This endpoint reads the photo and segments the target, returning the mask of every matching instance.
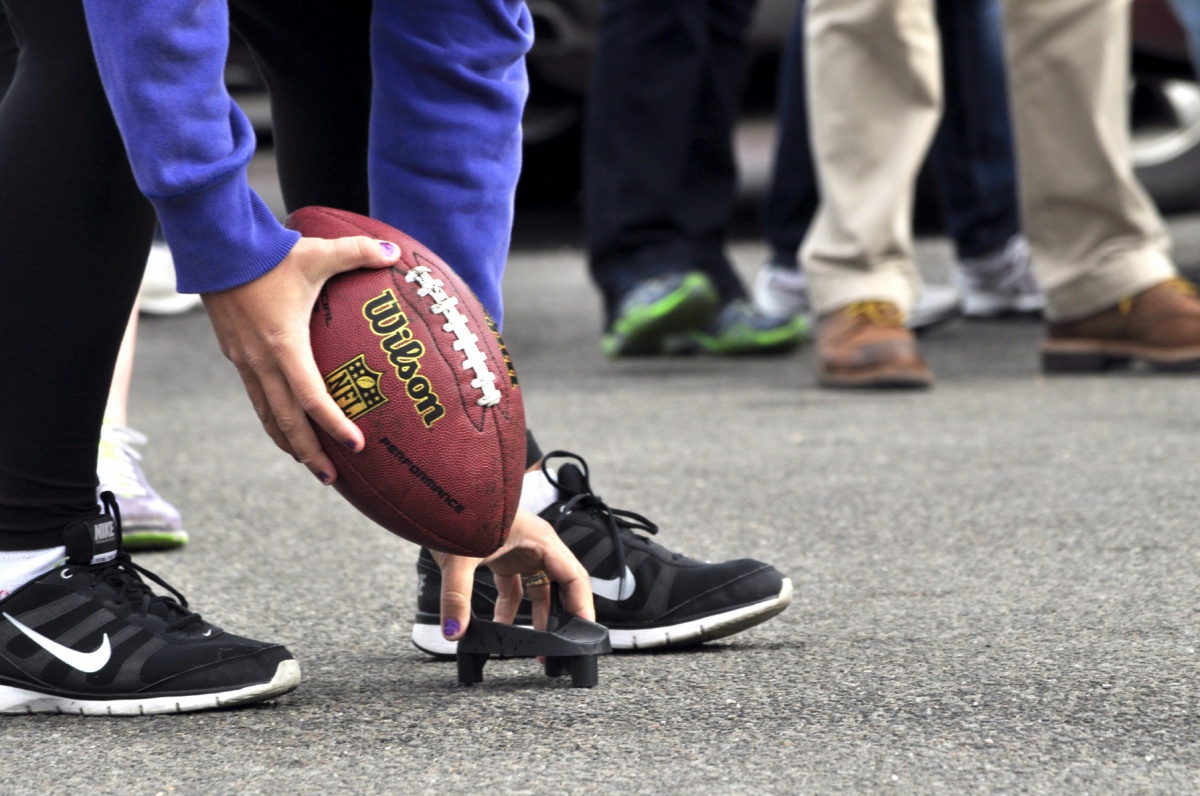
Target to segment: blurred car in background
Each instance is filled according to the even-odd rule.
[[[1186,37],[1166,0],[1134,0],[1132,12],[1133,56],[1131,91],[1132,155],[1139,177],[1164,212],[1200,209],[1200,84],[1190,59]]]
[[[1200,209],[1200,84],[1189,60],[1186,38],[1165,0],[1132,0],[1133,65],[1130,85],[1133,162],[1142,181],[1164,212]],[[535,42],[528,59],[531,90],[524,121],[526,152],[518,199],[530,204],[571,202],[578,193],[583,110],[587,96],[601,0],[527,0],[535,28]],[[770,113],[778,59],[784,47],[799,0],[759,0],[749,37],[747,101],[757,114]],[[251,56],[242,44],[234,42],[226,75],[232,91],[263,138],[270,136],[270,120],[267,102]]]
[[[1131,86],[1132,157],[1139,177],[1164,212],[1200,209],[1200,85],[1189,59],[1186,37],[1165,0],[1134,0],[1132,7],[1133,48]],[[536,41],[529,58],[531,92],[525,125],[527,155],[521,190],[527,200],[546,202],[570,199],[578,188],[580,125],[588,87],[591,54],[594,48],[601,0],[528,0],[535,25]],[[759,110],[773,98],[774,69],[789,32],[798,0],[760,0],[750,35],[750,91]]]

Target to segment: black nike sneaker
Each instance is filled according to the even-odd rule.
[[[672,552],[635,531],[657,533],[657,525],[632,512],[610,508],[591,490],[586,462],[578,455],[555,451],[544,458],[569,458],[579,462],[562,464],[556,478],[546,475],[558,489],[560,499],[541,513],[591,575],[597,621],[608,628],[614,651],[691,646],[736,633],[766,621],[785,609],[792,599],[792,582],[772,566],[748,558],[713,565]],[[440,631],[441,572],[429,552],[422,548],[418,560],[418,610],[412,633],[413,645],[433,656],[453,656],[457,643],[445,640]],[[498,595],[491,573],[482,567],[476,571],[472,602],[474,615],[491,618]],[[522,601],[515,624],[531,625],[530,603]]]
[[[53,713],[88,715],[135,715],[185,712],[248,704],[273,698],[293,690],[300,682],[299,665],[284,647],[230,635],[189,610],[182,595],[156,576],[133,562],[122,548],[119,513],[111,493],[103,493],[106,513],[70,524],[64,534],[67,562],[22,587],[0,603],[0,714]],[[155,595],[142,576],[168,590],[175,598]]]

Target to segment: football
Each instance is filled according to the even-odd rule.
[[[286,225],[307,237],[332,238],[363,235],[395,243],[401,251],[399,264],[386,269],[364,269],[335,276],[326,283],[312,313],[310,332],[313,355],[332,398],[365,435],[365,449],[354,454],[316,426],[324,450],[339,470],[334,486],[357,509],[384,528],[408,540],[443,552],[484,557],[503,545],[516,512],[525,467],[526,439],[522,396],[514,367],[495,324],[466,284],[433,252],[401,231],[359,214],[322,207],[305,207],[290,215]]]

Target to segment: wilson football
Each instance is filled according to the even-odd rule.
[[[321,207],[307,207],[292,213],[286,224],[306,237],[329,238],[363,235],[394,243],[401,249],[400,263],[387,269],[361,269],[329,279],[314,307],[310,328],[312,352],[332,398],[366,436],[365,450],[353,454],[318,427],[323,448],[338,469],[335,488],[366,516],[403,538],[444,552],[485,557],[504,543],[515,514],[524,473],[526,442],[522,396],[514,368],[496,326],[466,284],[433,252],[401,231],[358,214]]]

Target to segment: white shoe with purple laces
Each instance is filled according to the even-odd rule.
[[[168,549],[182,546],[188,542],[188,534],[183,528],[181,516],[177,508],[160,496],[149,484],[141,467],[141,453],[134,447],[146,444],[148,438],[135,430],[124,426],[105,424],[102,428],[97,468],[101,492],[110,491],[115,495],[124,530],[124,546],[130,550]]]

